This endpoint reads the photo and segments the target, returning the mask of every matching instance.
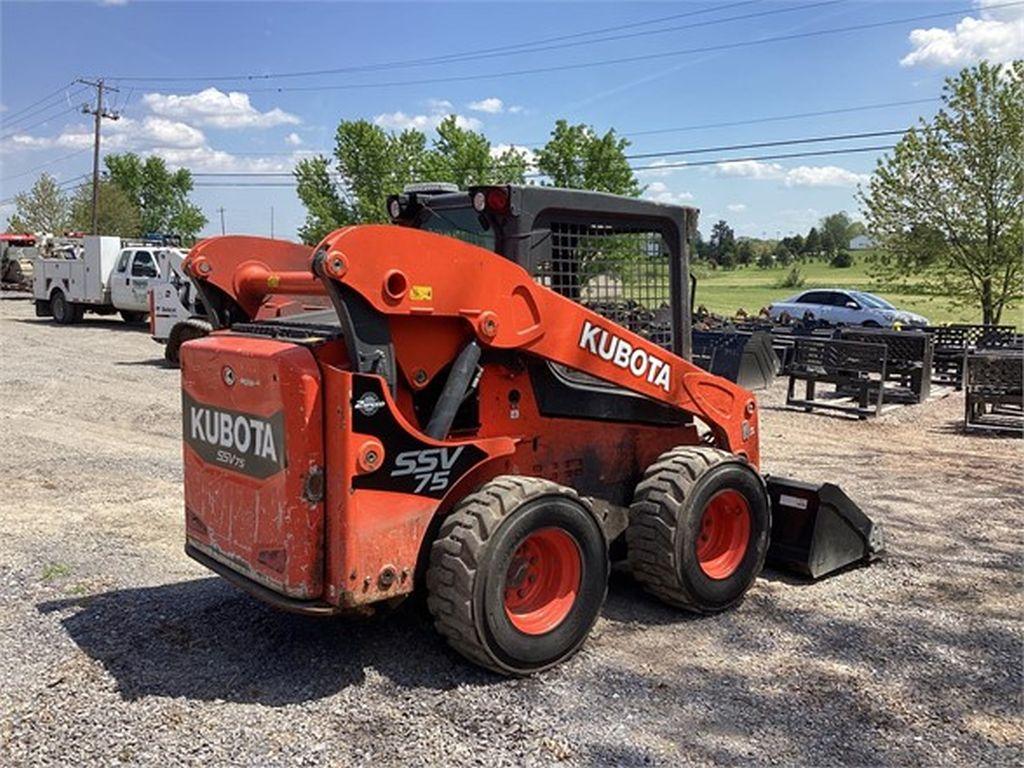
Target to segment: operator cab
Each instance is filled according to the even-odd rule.
[[[526,269],[535,281],[685,358],[690,358],[690,325],[688,271],[688,245],[696,229],[697,209],[596,192],[524,185],[473,186],[461,191],[450,185],[433,183],[409,186],[386,201],[391,223],[422,229],[457,238],[498,253]]]

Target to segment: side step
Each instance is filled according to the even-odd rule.
[[[830,483],[814,484],[773,476],[766,476],[772,515],[771,539],[766,563],[771,567],[796,573],[814,580],[851,565],[871,563],[884,551],[884,536],[882,527],[875,523],[837,486]]]

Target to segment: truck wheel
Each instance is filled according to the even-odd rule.
[[[212,324],[199,318],[190,318],[174,325],[169,334],[165,349],[165,360],[172,366],[180,366],[180,346],[187,341],[205,337],[212,332]]]
[[[58,289],[52,295],[50,304],[52,316],[57,323],[64,324],[72,324],[80,321],[84,314],[81,308],[69,302],[62,291]]]
[[[427,576],[428,606],[437,628],[453,648],[472,661],[502,674],[524,675],[542,671],[572,656],[582,645],[595,622],[606,596],[609,567],[607,544],[599,524],[573,490],[536,478],[505,476],[494,479],[459,503],[442,524],[432,548]]]
[[[120,314],[122,319],[125,323],[133,325],[142,323],[146,318],[147,312],[122,310],[121,309]]]
[[[766,489],[759,475],[740,457],[709,447],[678,447],[662,455],[646,472],[634,495],[627,535],[628,560],[633,576],[652,594],[672,605],[700,613],[718,612],[732,606],[742,598],[762,569],[769,542],[771,519]]]

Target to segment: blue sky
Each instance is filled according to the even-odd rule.
[[[46,170],[65,182],[91,170],[91,126],[75,109],[91,93],[69,83],[79,77],[103,77],[121,90],[110,96],[122,119],[104,124],[104,150],[155,153],[198,173],[286,173],[299,156],[331,147],[339,119],[366,118],[395,129],[414,124],[428,131],[449,111],[495,143],[529,147],[543,142],[558,117],[616,130],[632,139],[631,153],[663,152],[838,134],[902,129],[935,110],[944,77],[981,58],[1000,60],[1024,56],[1024,4],[995,8],[1006,0],[946,2],[709,2],[439,3],[158,2],[26,3],[5,1],[0,7],[0,222],[13,210],[8,200]],[[740,235],[767,236],[803,231],[832,210],[856,211],[855,192],[880,153],[869,152],[643,171],[648,197],[698,206],[705,234],[715,218],[726,218]],[[210,220],[206,233],[219,232],[222,206],[228,231],[269,235],[272,206],[277,236],[293,237],[304,213],[286,176],[198,176],[194,197]],[[891,144],[892,136],[857,140],[635,160],[640,165]],[[484,50],[492,49],[488,57],[357,72],[275,78],[260,75],[387,64]],[[929,15],[949,15],[841,33],[830,33],[750,45],[751,41]],[[516,75],[515,71],[576,65],[580,68]],[[848,111],[791,119],[761,119],[834,110]],[[521,52],[506,47],[528,43],[547,49]],[[646,57],[613,65],[589,66],[591,62]]]

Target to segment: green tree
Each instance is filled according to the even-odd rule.
[[[844,210],[824,217],[820,223],[823,238],[827,238],[832,245],[832,250],[848,248],[850,240],[852,236],[851,231],[852,223],[850,218]]]
[[[753,242],[747,238],[739,240],[736,246],[736,262],[740,265],[748,265],[753,263],[755,259],[755,250]]]
[[[720,220],[713,225],[709,243],[709,257],[716,264],[720,266],[730,266],[735,264],[735,256],[736,244],[734,232],[725,220]]]
[[[625,152],[630,143],[627,139],[617,136],[613,128],[599,136],[592,127],[583,124],[571,125],[565,120],[558,120],[547,143],[537,152],[536,163],[538,171],[546,176],[553,186],[605,192],[630,196],[639,196],[642,188],[629,165]]]
[[[330,177],[330,160],[322,154],[301,160],[296,164],[297,193],[306,210],[306,219],[297,232],[303,242],[312,245],[317,243],[333,230],[355,222],[355,214],[341,197],[338,186],[334,184]]]
[[[201,210],[188,199],[194,185],[191,174],[187,169],[169,170],[163,158],[151,156],[144,159],[133,153],[107,155],[104,161],[108,171],[108,179],[123,192],[138,208],[140,221],[138,234],[153,233],[172,233],[180,235],[187,241],[192,241],[208,221]]]
[[[496,154],[484,135],[459,126],[454,116],[449,116],[439,124],[436,137],[429,146],[423,132],[410,129],[395,134],[365,120],[340,122],[336,133],[335,160],[338,181],[333,180],[328,158],[316,157],[300,161],[295,168],[298,195],[306,208],[307,216],[299,234],[305,242],[314,243],[335,228],[357,222],[381,222],[387,220],[386,199],[412,182],[429,181],[453,183],[463,188],[473,184],[518,183],[524,182],[527,163],[521,152],[511,149]]]
[[[838,268],[847,268],[851,267],[853,263],[853,258],[847,249],[840,249],[832,256],[829,263],[831,267]]]
[[[786,244],[784,241],[781,241],[776,244],[774,251],[774,261],[781,266],[788,266],[794,261],[794,254]]]
[[[821,252],[822,246],[820,233],[816,227],[811,227],[805,240],[802,252],[807,255],[814,256]]]
[[[109,180],[101,180],[99,187],[98,228],[99,234],[127,237],[139,236],[142,232],[141,215],[137,205],[122,189]],[[88,182],[78,187],[71,201],[70,229],[91,233],[92,221],[92,183]]]
[[[980,308],[984,323],[999,323],[1005,308],[1024,294],[1024,273],[1022,269],[1024,240],[1024,61],[1018,60],[1004,67],[982,63],[946,80],[942,96],[943,106],[933,118],[908,131],[890,154],[880,160],[862,198],[868,229],[881,250],[875,266],[880,280],[899,281],[913,274],[931,289],[942,292],[961,305],[972,304]],[[925,263],[915,249],[923,241],[929,244],[930,263]]]
[[[771,251],[766,249],[761,251],[757,259],[757,267],[763,269],[769,269],[773,267],[775,263],[775,259]]]
[[[7,227],[7,232],[32,233],[52,233],[59,234],[67,228],[70,215],[70,201],[53,176],[43,173],[28,192],[17,194],[14,198],[15,212],[10,216]]]
[[[509,148],[496,155],[492,150],[491,143],[483,134],[460,127],[454,115],[450,115],[442,121],[436,129],[437,137],[432,143],[431,149],[425,154],[420,175],[424,180],[450,182],[462,189],[472,185],[502,183],[523,183],[528,164],[522,152]]]

